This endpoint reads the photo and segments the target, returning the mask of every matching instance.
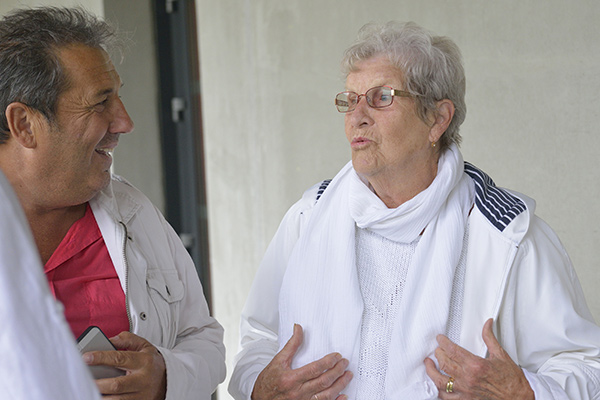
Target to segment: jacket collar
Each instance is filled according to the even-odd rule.
[[[137,211],[141,206],[130,193],[128,189],[132,188],[131,184],[123,178],[117,175],[113,175],[111,181],[108,186],[98,193],[90,202],[91,203],[102,207],[116,220],[128,224]],[[126,190],[114,190],[114,185],[120,185]]]
[[[475,205],[485,218],[493,227],[498,232],[513,242],[520,243],[528,229],[535,209],[535,201],[532,199],[522,194],[498,187],[496,185],[490,176],[470,163],[465,162],[465,173],[473,180],[475,188]]]

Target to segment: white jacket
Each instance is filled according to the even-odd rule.
[[[567,254],[556,235],[541,219],[534,215],[535,202],[525,196],[497,188],[489,177],[466,162],[465,171],[473,180],[476,189],[475,206],[469,217],[469,236],[460,340],[460,345],[478,356],[485,357],[488,352],[481,336],[483,324],[489,318],[494,318],[494,329],[499,342],[517,364],[521,366],[534,391],[537,400],[552,399],[600,399],[600,328],[595,324],[586,304],[579,282]],[[280,289],[289,256],[319,197],[327,185],[317,185],[305,192],[300,201],[290,208],[268,248],[257,274],[242,314],[241,327],[241,348],[235,359],[235,366],[229,386],[230,393],[238,400],[249,399],[256,378],[277,352],[279,315],[277,307],[267,306],[279,303]]]
[[[167,400],[210,399],[212,393],[225,377],[225,352],[222,326],[210,315],[200,282],[192,260],[176,233],[147,197],[120,177],[114,176],[111,184],[91,200],[90,204],[126,296],[127,311],[130,323],[130,331],[146,339],[158,348],[165,360],[167,377]]]

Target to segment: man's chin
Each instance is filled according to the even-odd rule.
[[[102,176],[98,179],[97,183],[93,186],[94,193],[93,193],[92,197],[109,186],[112,176],[112,172],[109,170],[107,170],[102,173]]]

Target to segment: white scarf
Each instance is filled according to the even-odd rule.
[[[349,162],[334,178],[319,200],[305,226],[291,255],[281,288],[279,306],[280,317],[279,338],[281,348],[291,336],[294,322],[304,327],[304,341],[293,362],[292,368],[303,366],[332,352],[338,352],[350,361],[349,369],[357,375],[358,356],[363,305],[355,262],[355,226],[371,230],[391,240],[410,244],[425,229],[417,247],[407,278],[402,300],[392,336],[386,385],[386,398],[435,399],[438,391],[426,374],[423,359],[432,356],[437,345],[435,336],[446,332],[454,273],[462,248],[465,224],[473,198],[473,187],[465,173],[462,156],[456,147],[452,146],[440,156],[437,176],[428,188],[397,208],[389,209],[360,179]],[[357,390],[354,379],[343,392],[353,399]]]

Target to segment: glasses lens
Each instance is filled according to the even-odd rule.
[[[354,104],[355,99],[356,95],[352,96],[354,94],[350,92],[342,92],[337,95],[335,99],[335,103],[337,108],[339,112],[345,113],[351,110],[351,108]]]
[[[384,86],[370,88],[366,93],[366,97],[368,102],[371,107],[378,108],[386,107],[392,104],[393,98],[391,92],[391,88]]]

